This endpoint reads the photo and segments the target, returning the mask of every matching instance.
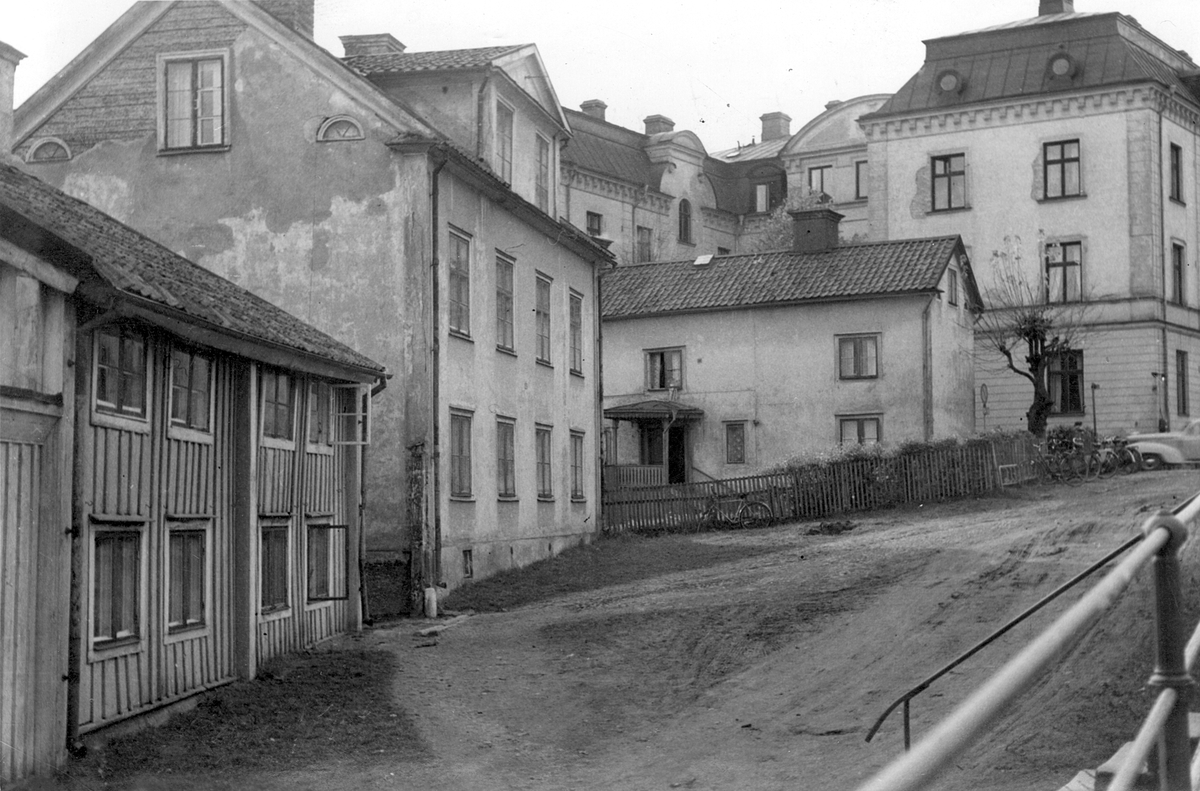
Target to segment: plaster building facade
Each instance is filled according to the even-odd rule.
[[[546,556],[590,537],[598,521],[599,369],[597,275],[610,256],[583,233],[556,219],[558,152],[569,131],[533,46],[412,54],[388,34],[345,37],[346,59],[339,59],[312,42],[313,0],[138,3],[16,111],[15,151],[40,178],[93,203],[185,256],[291,311],[379,360],[403,382],[376,398],[365,530],[368,548],[407,557],[415,602],[422,587],[457,584]]]
[[[1021,274],[1048,302],[1080,305],[1084,331],[1077,347],[1061,353],[1051,367],[1049,383],[1056,407],[1050,423],[1095,422],[1101,433],[1153,430],[1182,422],[1194,413],[1200,349],[1200,280],[1197,276],[1200,133],[1200,67],[1122,13],[1076,13],[1070,0],[1043,0],[1036,17],[983,30],[926,41],[926,59],[918,72],[877,110],[859,119],[867,140],[871,190],[868,211],[871,238],[888,239],[954,233],[962,235],[986,298],[1000,252],[1019,262]],[[1030,383],[1003,368],[1000,358],[978,357],[976,377],[990,389],[988,427],[1020,428],[1033,397]]]
[[[822,209],[795,213],[796,233],[793,250],[620,266],[603,276],[606,379],[607,457],[616,463],[608,473],[621,481],[678,482],[749,475],[781,463],[802,451],[823,449],[842,443],[924,440],[965,435],[973,431],[973,373],[969,364],[979,295],[960,240],[955,236],[876,243],[838,244],[838,213]]]

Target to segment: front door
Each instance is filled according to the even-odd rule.
[[[668,483],[675,484],[688,482],[687,429],[686,424],[675,424],[670,427],[667,438]]]

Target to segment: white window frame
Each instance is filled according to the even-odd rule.
[[[360,140],[366,139],[360,122],[354,117],[342,114],[329,117],[322,122],[316,134],[316,141],[331,143]],[[330,137],[330,130],[338,124],[348,124],[355,130],[354,134],[347,136]]]
[[[858,438],[855,444],[863,445],[883,443],[882,428],[883,418],[882,414],[872,413],[864,414],[837,415],[837,422],[836,426],[837,434],[837,445],[844,445],[849,444],[843,441],[845,424],[854,423],[857,429]],[[875,425],[875,438],[873,442],[864,442],[862,438],[863,433],[862,429],[867,421],[873,421]]]
[[[27,150],[25,158],[25,162],[29,164],[45,164],[69,161],[73,158],[73,154],[68,144],[60,138],[52,136],[40,138],[34,141]],[[52,158],[48,159],[39,159],[36,157],[38,150],[49,145],[56,145],[62,148],[66,155],[65,157]]]
[[[290,617],[294,606],[294,542],[295,538],[292,520],[287,517],[261,517],[257,520],[258,560],[257,586],[255,584],[256,610],[259,620],[265,622]],[[264,609],[262,590],[265,574],[263,563],[263,544],[264,540],[263,531],[268,528],[284,530],[287,539],[284,552],[286,560],[284,604]]]
[[[86,629],[89,663],[120,656],[143,652],[148,644],[148,584],[149,561],[147,548],[148,536],[148,523],[139,519],[127,521],[107,520],[93,516],[90,521],[88,533],[88,573]],[[136,609],[138,626],[137,633],[126,638],[98,641],[95,636],[96,583],[97,579],[96,538],[106,533],[137,533],[139,542],[138,551],[138,572]]]
[[[298,383],[300,379],[295,372],[271,366],[259,366],[259,405],[259,441],[262,446],[288,450],[296,448],[299,441],[298,412],[297,395],[299,391]],[[264,377],[269,372],[275,376],[283,375],[288,376],[289,408],[291,427],[289,438],[267,435],[264,418],[267,404],[265,389],[263,385]]]
[[[150,333],[141,327],[124,327],[118,323],[97,328],[93,333],[92,344],[91,386],[90,401],[91,424],[146,434],[151,432],[151,397],[155,365],[154,344]],[[139,334],[143,342],[143,366],[144,372],[143,415],[125,414],[101,407],[98,394],[100,337],[106,330],[118,330],[118,339],[123,328]]]
[[[725,464],[730,465],[744,465],[749,463],[748,443],[749,433],[747,429],[748,422],[744,420],[737,420],[735,421],[726,421],[723,423],[725,430]],[[736,461],[731,459],[730,431],[733,427],[741,430],[741,459]]]
[[[164,637],[164,644],[168,644],[211,636],[213,626],[212,610],[213,588],[213,525],[211,519],[193,519],[173,520],[168,517],[166,534],[162,549],[162,559],[164,599],[162,618],[162,626]],[[201,625],[173,629],[170,622],[173,585],[171,557],[171,538],[175,532],[202,532],[204,536],[204,584],[203,619]]]
[[[450,499],[469,500],[474,498],[474,484],[473,411],[451,408],[449,416],[449,430],[447,434],[450,446],[444,451],[450,466],[448,478]],[[462,458],[464,454],[458,453],[458,443],[460,439],[457,433],[465,423],[466,428],[465,471],[455,471],[456,459]],[[465,474],[465,490],[462,486],[463,482],[459,473]]]
[[[881,377],[882,360],[881,335],[877,333],[856,333],[836,336],[836,369],[838,381],[851,381],[874,380]],[[852,371],[848,374],[843,370],[842,363],[843,356],[842,352],[844,344],[849,343],[855,344],[855,351],[853,355],[855,371],[858,367],[857,362],[859,358],[857,351],[857,344],[868,340],[872,343],[875,352],[874,361],[874,369],[873,373],[858,374]],[[869,358],[864,358],[864,368]]]
[[[496,134],[497,174],[507,183],[512,184],[513,158],[513,144],[515,132],[515,109],[504,101],[496,100]],[[505,134],[506,128],[501,122],[501,108],[506,111],[508,115],[507,134]]]
[[[373,406],[370,384],[361,383],[357,384],[331,384],[331,401],[334,410],[333,423],[333,446],[367,446],[371,444],[371,434]],[[336,396],[342,392],[354,392],[354,397],[350,400],[351,408],[343,410],[343,403],[347,400]]]
[[[349,600],[349,535],[348,524],[335,524],[327,517],[306,519],[304,528],[305,587],[304,591],[305,605],[308,610],[329,606],[332,602]],[[330,540],[326,560],[327,567],[326,571],[329,593],[324,596],[313,596],[311,586],[312,556],[312,538],[314,530],[325,531]],[[341,563],[339,567],[336,549],[333,538],[334,532],[341,532]],[[337,583],[340,578],[340,591]]]
[[[217,363],[215,356],[205,350],[184,345],[171,345],[167,353],[167,417],[169,438],[184,441],[213,445],[215,432],[214,423],[216,415],[215,408],[215,378]],[[175,354],[176,350],[193,357],[200,357],[208,361],[209,367],[208,392],[208,429],[201,429],[178,422],[173,418],[175,399],[175,369],[176,365]],[[190,372],[189,374],[189,393],[190,389]]]
[[[647,391],[660,392],[683,389],[685,379],[683,347],[666,347],[655,349],[648,349],[644,351],[645,367],[645,387]],[[678,358],[678,379],[674,384],[665,378],[668,369],[667,364],[667,355],[676,354]],[[656,381],[652,380],[653,365],[652,358],[657,355],[662,355],[662,369],[665,383],[659,387]]]

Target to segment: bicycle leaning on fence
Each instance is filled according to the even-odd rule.
[[[771,508],[766,502],[748,499],[745,494],[736,496],[725,496],[715,495],[709,499],[704,509],[699,516],[699,524],[705,529],[746,529],[767,526],[773,521],[773,513]]]

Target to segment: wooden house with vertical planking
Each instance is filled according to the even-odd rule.
[[[242,288],[188,261],[94,208],[7,164],[0,163],[0,490],[0,784],[53,772],[65,759],[65,747],[91,733],[240,678],[251,678],[264,661],[361,627],[360,579],[362,487],[370,399],[387,381],[383,367]]]

